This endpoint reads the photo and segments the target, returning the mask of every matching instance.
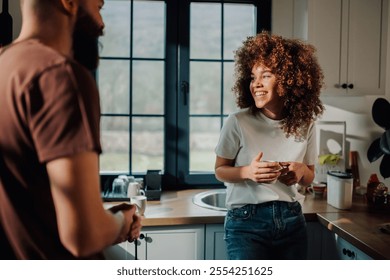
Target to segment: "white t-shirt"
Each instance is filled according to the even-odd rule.
[[[293,135],[287,138],[284,132],[280,127],[280,121],[276,121],[268,118],[261,113],[255,116],[250,113],[249,109],[244,109],[230,115],[225,122],[220,134],[220,138],[215,150],[217,156],[228,159],[235,159],[235,166],[245,166],[250,164],[253,159],[259,152],[263,152],[263,156],[262,160],[287,161],[301,162],[310,165],[314,165],[317,158],[316,151],[316,132],[314,123],[309,127],[305,139],[301,141],[297,141]],[[295,185],[287,186],[278,181],[272,184],[257,183],[251,180],[246,180],[239,183],[225,183],[227,190],[226,205],[228,209],[238,208],[248,204],[257,204],[275,200],[292,202],[295,201],[302,201],[304,197],[298,193]]]

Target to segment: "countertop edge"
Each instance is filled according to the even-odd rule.
[[[324,213],[317,213],[317,218],[320,223],[321,224],[325,227],[332,232],[336,234],[366,254],[376,260],[387,260],[388,258],[355,236],[351,233],[343,229],[333,222],[327,219],[324,215]]]

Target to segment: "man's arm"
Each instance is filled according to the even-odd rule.
[[[100,251],[106,247],[120,241],[125,241],[128,237],[129,231],[133,236],[129,236],[129,240],[138,237],[141,226],[140,219],[134,218],[135,214],[135,206],[123,210],[115,214],[104,209],[100,195],[100,185],[98,165],[98,155],[94,152],[84,152],[73,156],[57,159],[47,163],[47,169],[51,183],[51,189],[55,207],[60,238],[64,246],[75,256],[87,256]]]

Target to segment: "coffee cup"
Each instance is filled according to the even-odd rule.
[[[313,195],[315,197],[319,198],[323,197],[326,188],[326,184],[322,183],[314,183],[310,185],[312,186],[307,187],[307,191]]]
[[[262,162],[272,163],[272,165],[268,168],[272,168],[272,172],[271,170],[270,173],[275,173],[279,172],[284,168],[279,162],[271,160],[265,160]],[[273,180],[266,183],[272,184],[276,183],[278,179],[278,177],[277,177]]]
[[[137,208],[137,213],[140,215],[144,215],[146,207],[147,197],[144,195],[138,195],[136,196],[131,196],[130,199],[130,204],[132,204],[136,206]]]
[[[130,182],[128,185],[127,192],[127,196],[130,198],[134,196],[142,195],[146,195],[145,194],[144,190],[141,189],[142,185],[140,183],[136,182]]]

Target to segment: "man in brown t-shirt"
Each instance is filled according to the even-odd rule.
[[[137,238],[141,228],[140,218],[136,215],[134,206],[122,205],[109,210],[104,210],[100,196],[98,158],[101,148],[99,137],[99,127],[100,109],[98,92],[94,80],[89,72],[72,58],[73,54],[72,50],[74,29],[85,30],[87,35],[99,35],[104,26],[100,13],[103,0],[30,0],[21,2],[23,23],[20,35],[11,45],[0,50],[0,259],[51,259],[102,258],[101,252],[104,248],[116,243]]]

